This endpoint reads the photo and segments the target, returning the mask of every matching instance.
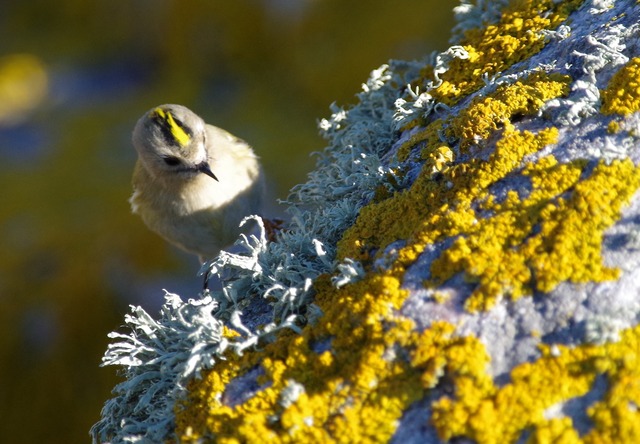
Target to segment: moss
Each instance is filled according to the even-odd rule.
[[[602,114],[616,114],[627,115],[640,110],[640,58],[637,57],[632,59],[615,74],[610,81],[607,87],[602,93]]]

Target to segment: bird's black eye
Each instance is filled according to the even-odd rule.
[[[164,157],[163,159],[166,164],[170,166],[176,166],[180,164],[181,163],[179,159],[175,157],[171,156],[167,156],[169,157]]]

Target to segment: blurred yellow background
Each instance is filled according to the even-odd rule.
[[[129,211],[130,175],[135,158],[129,135],[137,119],[150,107],[163,103],[181,103],[252,144],[261,157],[270,182],[272,199],[285,198],[290,187],[303,181],[315,163],[308,153],[324,148],[324,141],[317,135],[316,120],[329,115],[330,102],[348,106],[371,70],[391,59],[414,59],[446,48],[456,0],[369,0],[239,0],[235,1],[135,0],[124,1],[32,0],[25,2],[0,2],[0,336],[0,443],[87,443],[89,427],[99,419],[100,410],[118,379],[114,368],[98,368],[107,344],[107,333],[119,327],[130,304],[140,304],[155,314],[163,301],[162,288],[195,298],[200,286],[197,260],[174,249],[152,233]]]

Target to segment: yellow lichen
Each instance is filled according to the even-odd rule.
[[[500,87],[489,97],[476,97],[470,105],[459,113],[450,123],[448,130],[449,136],[460,140],[460,150],[465,150],[471,145],[488,139],[490,135],[503,126],[515,117],[535,114],[547,100],[568,94],[569,90],[570,76],[556,74],[548,75],[540,72],[532,75],[526,81]]]
[[[178,436],[185,442],[194,442],[203,437],[214,437],[217,442],[325,442],[350,440],[376,442],[385,442],[391,437],[403,412],[410,404],[424,396],[419,372],[410,372],[410,363],[393,353],[395,349],[409,344],[414,326],[412,322],[394,314],[407,296],[396,276],[389,274],[374,275],[356,284],[336,291],[323,277],[316,284],[319,294],[317,302],[325,314],[314,327],[307,326],[301,335],[281,335],[277,343],[266,346],[263,350],[245,354],[243,358],[221,362],[201,379],[190,383],[188,400],[176,408]],[[258,381],[263,388],[251,398],[233,407],[224,404],[224,391],[229,382],[258,367],[264,372]],[[304,386],[304,393],[288,404],[281,403],[281,395],[291,380]],[[331,350],[318,353],[313,350],[313,344],[330,341]]]
[[[634,112],[640,111],[640,58],[638,57],[632,59],[613,76],[609,83],[607,89],[602,92],[602,114],[615,114],[628,115]]]
[[[452,62],[449,70],[440,76],[443,81],[441,85],[430,93],[439,102],[451,105],[481,87],[484,75],[490,77],[505,70],[514,64],[531,56],[540,51],[546,43],[544,35],[541,31],[554,29],[567,19],[568,15],[581,4],[582,0],[555,2],[551,0],[516,0],[506,7],[499,22],[485,27],[467,31],[461,45],[468,51],[469,59],[457,59]]]
[[[532,430],[532,442],[580,442],[570,420],[546,419],[544,413],[556,404],[584,395],[592,387],[596,377],[605,374],[609,382],[609,391],[587,411],[595,426],[584,438],[584,442],[634,442],[640,438],[640,416],[634,407],[640,402],[640,327],[622,332],[620,342],[601,345],[543,347],[541,359],[516,367],[510,374],[510,383],[502,387],[496,386],[488,372],[489,356],[478,338],[457,336],[453,325],[438,321],[423,332],[418,332],[410,320],[398,316],[396,311],[407,296],[395,274],[369,274],[363,281],[335,290],[324,277],[317,284],[319,295],[317,302],[326,314],[315,327],[307,326],[302,335],[286,334],[262,350],[220,363],[200,379],[191,382],[187,399],[176,407],[177,435],[182,442],[199,442],[203,437],[223,443],[296,442],[387,442],[393,434],[404,411],[413,403],[444,381],[452,387],[452,395],[442,397],[434,403],[431,422],[443,440],[464,436],[481,443],[515,443],[525,430]],[[261,388],[250,398],[232,407],[225,402],[225,389],[233,379],[244,375],[258,367],[262,369]],[[302,384],[304,392],[287,404],[281,402],[283,391],[292,380]],[[314,345],[330,342],[330,350],[315,352]]]
[[[463,229],[474,222],[475,216],[467,206],[484,192],[484,188],[492,182],[504,178],[520,161],[523,155],[541,148],[537,144],[525,153],[499,151],[488,164],[475,160],[453,166],[447,159],[453,160],[453,153],[450,147],[443,145],[438,134],[444,123],[439,120],[427,126],[424,131],[414,134],[408,141],[422,147],[421,156],[425,162],[421,175],[409,190],[381,202],[377,201],[363,208],[355,225],[347,231],[338,245],[339,256],[366,259],[371,245],[382,248],[396,240],[423,236],[417,232],[422,226],[427,228],[421,232],[429,232],[428,237],[421,240],[433,242],[442,236],[458,234],[452,230],[457,227]],[[568,78],[560,76],[546,77],[539,72],[529,78],[498,89],[493,97],[477,99],[448,124],[450,136],[481,143],[481,137],[489,137],[488,128],[509,127],[511,116],[535,113],[545,101],[568,93]],[[452,202],[457,202],[457,213],[451,213],[448,205]],[[434,168],[443,175],[439,180],[434,180]],[[543,135],[542,143],[550,143],[553,139]],[[522,148],[516,143],[516,152]]]
[[[412,148],[422,142],[428,142],[432,141],[436,144],[439,139],[438,134],[442,129],[443,121],[439,119],[433,122],[425,130],[416,132],[405,142],[400,146],[397,152],[398,159],[402,161],[406,160],[408,157]]]
[[[511,371],[509,384],[499,388],[485,374],[477,372],[478,364],[469,366],[465,359],[450,359],[449,355],[459,356],[462,352],[444,348],[445,356],[441,365],[447,367],[447,373],[451,378],[455,393],[453,397],[444,397],[434,403],[432,421],[442,439],[447,440],[463,436],[482,444],[516,443],[525,430],[534,430],[530,442],[597,443],[637,442],[640,438],[640,413],[637,408],[640,402],[640,326],[624,331],[620,342],[601,345],[585,345],[572,348],[558,345],[542,348],[543,357],[533,362],[522,364]],[[587,411],[594,428],[580,440],[569,418],[545,418],[545,412],[559,403],[583,396],[591,389],[596,378],[601,375],[606,376],[608,383],[607,394]],[[467,345],[464,352],[470,351]]]
[[[537,73],[523,81],[498,88],[492,96],[477,98],[446,125],[449,138],[460,141],[460,149],[464,154],[473,144],[480,150],[495,133],[500,134],[493,151],[486,161],[475,158],[463,163],[453,164],[451,149],[440,142],[438,132],[431,126],[411,138],[421,149],[425,162],[421,173],[410,189],[384,200],[373,202],[361,209],[358,220],[345,234],[338,245],[338,256],[366,260],[372,252],[379,252],[398,239],[407,239],[407,246],[400,250],[397,262],[402,269],[415,261],[426,245],[453,238],[453,242],[431,265],[432,278],[426,285],[436,287],[460,272],[476,286],[465,306],[470,311],[488,309],[501,297],[519,298],[536,290],[548,292],[564,281],[579,282],[611,280],[618,276],[618,270],[603,266],[600,252],[603,232],[619,217],[621,207],[640,185],[640,172],[628,161],[596,166],[592,172],[582,160],[560,165],[553,157],[542,158],[535,164],[522,164],[524,157],[556,142],[557,130],[551,127],[536,134],[515,130],[509,121],[513,116],[534,114],[547,100],[568,93],[568,78]],[[517,175],[531,183],[531,189],[523,196],[512,190],[499,202],[489,189],[500,180]],[[432,125],[440,129],[443,124],[439,120]]]
[[[559,444],[582,444],[583,442],[580,438],[578,433],[573,427],[572,419],[565,417],[561,418],[555,418],[541,424],[536,427],[527,443],[530,444],[546,444],[550,443]]]
[[[481,219],[458,238],[432,265],[433,278],[441,282],[460,272],[478,285],[466,303],[469,310],[485,309],[493,305],[497,297],[507,294],[514,299],[535,289],[548,293],[562,281],[581,282],[610,280],[618,277],[619,271],[602,265],[601,253],[603,232],[619,217],[621,206],[629,200],[632,194],[640,185],[640,171],[628,160],[598,165],[588,177],[579,181],[585,162],[549,165],[556,162],[552,157],[537,164],[528,164],[523,174],[531,178],[533,188],[528,197],[522,199],[514,194],[509,194],[504,203],[492,207],[493,216]]]

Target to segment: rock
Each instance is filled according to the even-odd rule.
[[[135,438],[157,442],[176,438],[183,442],[434,442],[640,442],[640,197],[640,112],[640,5],[635,1],[524,1],[464,3],[456,9],[458,21],[451,49],[418,62],[393,61],[372,73],[353,109],[334,108],[332,117],[320,123],[329,144],[307,182],[294,188],[288,203],[291,222],[274,243],[259,235],[239,240],[240,253],[222,253],[202,269],[221,278],[223,289],[186,302],[170,294],[158,320],[136,307],[127,319],[132,333],[115,335],[104,362],[123,366],[127,378],[104,408],[101,421],[93,428],[94,442]]]

